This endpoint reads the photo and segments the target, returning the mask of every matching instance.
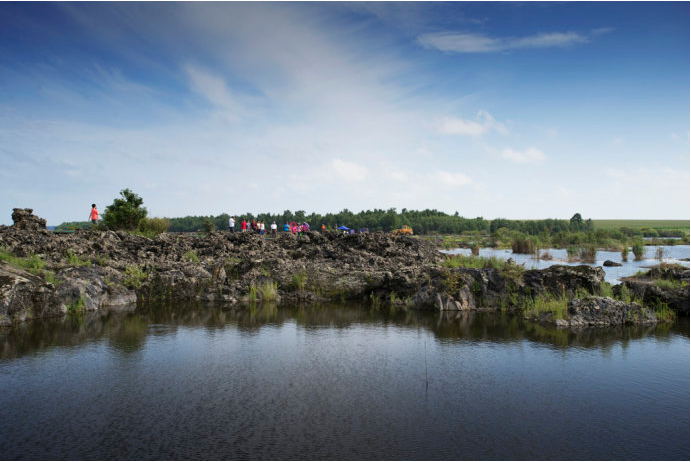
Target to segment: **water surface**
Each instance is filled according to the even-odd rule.
[[[596,252],[596,259],[595,263],[569,262],[566,249],[543,249],[540,254],[547,252],[552,256],[553,260],[540,260],[529,254],[517,254],[508,249],[481,248],[479,253],[480,257],[496,257],[506,260],[512,257],[516,263],[528,269],[544,269],[556,264],[573,266],[578,265],[601,266],[605,272],[605,280],[613,284],[618,283],[621,278],[631,276],[642,270],[662,263],[656,259],[656,247],[663,247],[663,258],[662,262],[679,264],[689,268],[690,245],[678,245],[674,246],[645,246],[645,254],[642,260],[635,262],[633,253],[629,252],[628,261],[622,261],[620,252],[600,250]],[[464,248],[445,250],[442,253],[470,255],[472,250]],[[619,267],[603,267],[603,263],[608,260],[623,264]]]
[[[224,308],[199,305],[145,308],[123,313],[105,313],[22,324],[0,332],[0,452],[4,459],[662,459],[689,459],[689,320],[646,328],[558,330],[505,314],[429,313],[378,310],[350,304],[341,306]]]

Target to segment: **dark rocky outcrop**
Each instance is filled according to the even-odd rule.
[[[37,230],[46,230],[46,220],[33,215],[33,209],[26,208],[28,209],[13,208],[12,218],[14,225],[17,229],[39,231]]]

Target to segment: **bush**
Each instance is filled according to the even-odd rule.
[[[203,228],[204,228],[205,232],[209,233],[215,230],[216,227],[214,223],[211,219],[207,218],[205,218],[202,224]]]
[[[635,261],[639,261],[643,259],[645,254],[645,247],[643,242],[639,240],[635,240],[632,246],[632,251],[635,257]]]
[[[122,198],[115,198],[113,203],[106,208],[103,218],[104,224],[110,229],[136,230],[142,221],[146,218],[147,214],[146,208],[142,207],[143,199],[129,189],[125,189],[120,192]]]
[[[167,232],[170,226],[169,220],[165,218],[144,218],[139,225],[139,229],[144,235],[149,236],[156,236],[163,233]]]
[[[511,241],[511,247],[513,253],[526,254],[535,254],[538,249],[538,245],[536,239],[532,237],[516,236]]]

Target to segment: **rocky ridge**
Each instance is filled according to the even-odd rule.
[[[604,276],[603,269],[586,266],[553,266],[544,270],[524,270],[515,266],[509,272],[491,268],[446,268],[441,264],[445,257],[430,244],[409,236],[392,236],[384,233],[354,234],[308,232],[300,237],[282,232],[275,240],[248,233],[211,233],[203,235],[162,234],[152,239],[120,231],[80,231],[70,234],[55,234],[45,229],[45,221],[32,215],[31,209],[14,209],[15,226],[0,227],[0,247],[6,254],[40,263],[33,267],[22,269],[0,260],[0,325],[31,318],[58,315],[71,311],[92,311],[139,302],[197,300],[234,304],[252,301],[275,301],[283,303],[307,303],[331,300],[368,299],[375,303],[389,303],[414,309],[453,310],[520,310],[520,300],[548,292],[573,297],[584,294],[598,295]],[[625,314],[615,319],[630,323],[639,323],[650,318]],[[623,311],[637,310],[641,307],[623,304]],[[592,316],[580,315],[588,326]]]

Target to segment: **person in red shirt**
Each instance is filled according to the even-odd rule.
[[[92,204],[92,207],[91,212],[89,218],[93,224],[96,224],[98,220],[98,211],[96,207],[96,204]]]
[[[245,219],[242,219],[241,224],[241,228],[242,232],[245,232],[247,227],[247,223],[246,223]]]

